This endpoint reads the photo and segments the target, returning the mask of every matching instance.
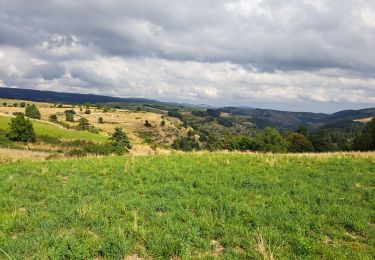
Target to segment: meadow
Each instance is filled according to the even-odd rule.
[[[65,140],[83,140],[97,142],[104,142],[108,140],[108,136],[92,133],[85,131],[77,131],[73,130],[65,129],[55,124],[44,121],[38,120],[31,120],[33,124],[34,129],[37,136],[48,136]],[[0,130],[7,131],[9,127],[9,123],[11,118],[10,116],[0,116]]]
[[[0,164],[0,258],[18,259],[23,258],[124,259],[214,259],[272,259],[285,258],[316,259],[373,259],[375,255],[375,201],[374,197],[375,177],[375,154],[288,155],[217,153],[189,153],[160,156],[137,156],[90,158]]]

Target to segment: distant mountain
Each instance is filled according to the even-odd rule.
[[[213,110],[231,115],[237,118],[249,120],[259,128],[263,128],[268,126],[283,129],[291,129],[296,128],[299,124],[304,124],[314,128],[325,127],[345,126],[353,124],[362,124],[357,122],[352,121],[356,119],[375,117],[375,108],[371,108],[356,110],[346,110],[337,112],[332,114],[305,112],[295,112],[256,108],[250,107],[230,107],[214,108],[208,105],[195,105],[170,102],[161,102],[154,100],[138,98],[123,98],[97,95],[87,94],[65,93],[50,91],[43,91],[27,89],[11,88],[4,88],[0,87],[0,98],[21,99],[40,102],[67,103],[75,104],[92,103],[107,103],[113,105],[118,104],[124,107],[130,107],[141,105],[150,109],[157,109],[161,111],[180,110],[203,110],[209,108]]]
[[[221,112],[228,113],[237,116],[248,117],[257,125],[262,127],[269,126],[277,127],[285,129],[289,129],[294,128],[301,124],[309,125],[312,127],[320,127],[326,125],[334,126],[335,124],[342,125],[346,122],[352,121],[355,119],[366,118],[375,116],[375,108],[371,108],[356,110],[348,110],[337,112],[333,114],[316,113],[308,112],[294,112],[274,110],[242,107],[226,107],[217,109]]]
[[[8,88],[0,87],[0,97],[4,98],[15,99],[23,99],[38,102],[68,103],[74,104],[93,103],[113,103],[117,102],[126,103],[159,103],[155,100],[144,99],[140,98],[122,98],[89,94],[66,93],[50,91],[45,91],[26,89],[12,88]]]

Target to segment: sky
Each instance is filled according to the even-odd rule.
[[[296,111],[331,112],[346,109],[355,109],[375,106],[375,0],[369,0],[146,0],[0,0],[0,87],[14,87],[80,93],[88,93],[121,97],[137,97],[176,102],[217,106],[244,106]]]

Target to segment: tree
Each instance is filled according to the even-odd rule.
[[[321,130],[317,130],[310,138],[310,139],[315,151],[318,152],[327,152],[333,150],[332,141],[330,136],[327,131]]]
[[[20,107],[25,108],[26,107],[26,103],[25,102],[21,102],[20,105]]]
[[[306,136],[301,133],[291,132],[293,131],[289,131],[283,134],[285,139],[288,143],[288,150],[291,152],[310,152],[314,151],[314,149],[311,142]]]
[[[66,119],[66,121],[70,122],[74,122],[74,119],[75,111],[71,109],[69,110],[65,110],[64,112]]]
[[[80,130],[85,131],[90,129],[90,125],[88,119],[87,119],[83,117],[82,116],[79,120],[79,125],[78,123],[77,129]]]
[[[301,134],[307,137],[308,135],[308,129],[305,125],[301,124],[301,126],[300,124],[297,130],[297,133]]]
[[[98,123],[101,124],[105,123],[104,122],[104,121],[103,117],[99,117],[98,119]]]
[[[18,107],[19,104],[18,103],[14,103],[13,105],[14,107]]]
[[[33,104],[26,106],[25,111],[26,117],[32,118],[35,119],[40,119],[41,117],[41,115],[38,109],[35,105],[36,104]]]
[[[256,147],[258,151],[267,152],[286,152],[287,150],[287,144],[285,140],[284,140],[276,129],[267,127],[264,131],[256,136]]]
[[[32,123],[31,123],[29,119],[26,119],[23,113],[17,113],[15,118],[12,118],[9,124],[9,131],[7,135],[9,139],[14,141],[29,142],[35,142],[35,134]]]
[[[57,122],[58,120],[58,118],[56,114],[52,114],[49,116],[49,120],[52,122]]]
[[[132,147],[130,143],[129,139],[126,134],[127,133],[124,133],[122,128],[116,126],[115,131],[110,138],[111,141],[114,146],[120,146],[127,147],[125,148],[131,149]]]
[[[354,139],[354,149],[357,150],[364,151],[375,150],[375,118],[373,118],[365,127],[360,135]]]

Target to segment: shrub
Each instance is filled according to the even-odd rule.
[[[91,110],[90,109],[86,109],[84,113],[87,114],[91,114]]]
[[[25,111],[26,118],[27,117],[35,119],[40,119],[41,117],[41,115],[38,109],[35,105],[36,104],[33,104],[26,106]]]
[[[185,137],[181,137],[175,140],[172,145],[172,148],[178,150],[186,151],[199,150],[200,148],[199,143],[195,140],[194,136],[189,136]]]
[[[49,121],[53,122],[57,122],[58,120],[58,118],[56,114],[51,114],[49,117]]]
[[[14,103],[13,105],[14,107],[18,107],[19,104],[18,103]]]
[[[148,127],[152,127],[152,125],[147,121],[149,120],[145,120],[144,126]]]
[[[25,108],[26,107],[26,103],[25,102],[21,102],[20,105],[20,107]]]
[[[5,107],[7,107],[7,102],[3,102],[2,105]]]
[[[114,146],[120,146],[127,147],[125,148],[131,149],[132,147],[130,143],[129,139],[126,134],[127,133],[124,133],[122,128],[116,126],[115,131],[110,138],[111,141]]]
[[[98,123],[101,124],[105,123],[104,122],[104,121],[103,117],[99,117],[98,119]]]
[[[79,123],[76,128],[79,130],[84,131],[85,131],[89,130],[90,126],[88,119],[87,119],[83,117],[82,116],[79,120]]]
[[[65,110],[64,112],[66,119],[66,121],[70,122],[74,122],[74,115],[76,114],[74,110],[70,109],[71,110]]]
[[[163,119],[160,124],[160,126],[163,126],[161,127],[165,126],[166,123]]]
[[[9,124],[10,128],[8,133],[7,135],[9,139],[14,141],[29,142],[35,142],[35,134],[32,123],[31,123],[29,119],[26,119],[24,115],[22,113],[18,113],[15,118],[12,118]]]

